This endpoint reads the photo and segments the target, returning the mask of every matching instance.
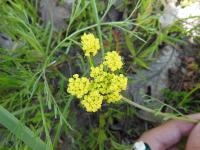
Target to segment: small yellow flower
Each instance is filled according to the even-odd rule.
[[[85,54],[85,56],[96,55],[97,51],[100,49],[100,45],[99,40],[97,37],[96,39],[94,35],[90,33],[88,34],[84,33],[83,37],[82,35],[81,38],[82,48]]]
[[[81,77],[80,79],[78,74],[76,74],[72,76],[74,77],[72,78],[70,78],[69,81],[67,92],[74,96],[77,96],[77,98],[81,98],[86,94],[89,92],[90,87],[90,83],[89,79],[85,78],[87,77]]]
[[[93,77],[94,78],[102,75],[104,71],[103,70],[103,65],[102,64],[97,67],[91,67],[90,77]]]
[[[118,75],[113,74],[110,85],[111,86],[107,87],[107,91],[108,91],[107,95],[105,95],[105,100],[109,103],[113,102],[111,103],[118,102],[120,100],[121,100],[122,97],[120,93],[122,90],[126,90],[127,86],[127,79],[128,81],[127,77],[126,77],[123,75],[122,74]]]
[[[113,52],[108,52],[105,57],[105,61],[102,63],[105,65],[109,68],[112,70],[110,71],[115,71],[122,68],[122,64],[123,65],[121,56],[115,51],[111,51]]]
[[[99,93],[104,95],[110,92],[108,91],[111,84],[112,78],[113,78],[113,74],[103,71],[99,76],[95,76],[95,77],[92,84],[92,88],[93,88],[99,91]]]
[[[110,91],[119,91],[126,90],[127,86],[127,81],[128,81],[127,77],[126,77],[122,74],[118,75],[114,75],[112,79],[111,78],[111,83],[112,83],[110,87],[111,88]]]
[[[100,92],[96,91],[91,91],[88,95],[84,96],[83,101],[82,99],[81,103],[83,106],[84,107],[85,107],[87,112],[94,112],[98,111],[101,107],[103,99],[103,96],[98,93]]]
[[[91,68],[91,72],[90,76],[94,78],[91,84],[91,88],[92,88],[99,91],[99,93],[104,95],[110,93],[114,92],[112,91],[117,91],[121,92],[122,90],[126,90],[127,84],[127,77],[126,77],[122,74],[118,75],[113,73],[111,73],[104,71],[102,66],[98,66],[100,67]]]
[[[122,96],[121,96],[119,91],[115,91],[115,92],[109,94],[105,96],[105,101],[106,99],[107,103],[113,103],[117,102],[121,100]]]

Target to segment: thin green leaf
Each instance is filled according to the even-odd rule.
[[[5,127],[11,132],[18,138],[23,141],[26,145],[35,150],[46,150],[47,148],[45,143],[38,137],[27,127],[22,124],[18,119],[4,108],[1,105],[0,107],[0,124],[1,124]]]
[[[142,67],[146,69],[149,69],[148,65],[143,61],[139,58],[135,57],[134,59],[135,63]]]

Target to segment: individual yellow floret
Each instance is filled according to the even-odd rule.
[[[122,97],[119,91],[115,91],[115,92],[109,94],[105,96],[105,99],[107,103],[114,103],[120,101]]]
[[[69,81],[67,92],[74,96],[78,97],[76,98],[81,98],[86,94],[87,94],[90,88],[90,82],[88,78],[84,77],[79,78],[79,76],[80,75],[76,74],[72,76],[74,77],[72,78],[70,78]]]
[[[105,65],[109,68],[112,70],[110,71],[115,71],[122,68],[122,64],[123,65],[121,56],[115,51],[111,51],[113,52],[108,52],[105,57],[105,61],[102,63]]]
[[[85,54],[85,56],[96,55],[97,51],[100,49],[100,45],[99,40],[97,37],[96,39],[94,35],[90,33],[88,34],[84,33],[84,34],[85,35],[81,36],[81,40],[82,48]]]
[[[88,113],[89,112],[94,112],[98,111],[101,107],[103,99],[103,96],[98,93],[100,92],[96,91],[91,91],[88,95],[84,96],[83,101],[82,99],[81,103]]]

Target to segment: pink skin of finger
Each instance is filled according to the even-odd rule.
[[[195,126],[191,132],[188,138],[188,141],[186,146],[186,150],[200,150],[200,124],[199,124]]]
[[[189,136],[188,141],[186,146],[186,150],[200,150],[200,141],[199,143],[200,135],[200,125],[196,125],[192,123],[186,122],[187,121],[172,120],[158,127],[144,133],[138,140],[139,141],[143,141],[149,144],[152,150],[175,150],[175,147],[172,146],[175,145],[180,141],[182,137]],[[200,120],[200,114],[196,114],[188,116],[189,117],[193,119]]]

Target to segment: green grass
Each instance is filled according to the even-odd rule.
[[[0,106],[0,114],[1,118],[0,119],[0,123],[9,130],[18,138],[24,142],[25,144],[33,149],[39,150],[44,149],[48,149],[48,148],[44,142],[40,140],[37,136],[26,127],[10,113],[7,110]]]
[[[121,121],[125,118],[129,118],[133,117],[135,113],[134,109],[123,105],[113,105],[112,109],[105,106],[101,112],[93,114],[88,114],[79,106],[78,101],[69,95],[66,91],[68,78],[74,73],[87,74],[89,70],[87,62],[80,48],[80,36],[85,32],[93,32],[99,37],[102,47],[101,55],[108,51],[116,49],[121,53],[130,58],[129,62],[125,62],[127,68],[131,68],[131,64],[135,64],[135,68],[144,68],[148,69],[148,65],[153,59],[158,50],[159,45],[163,43],[173,44],[178,41],[178,37],[173,38],[168,36],[170,32],[174,32],[171,28],[167,29],[161,29],[158,22],[159,16],[155,15],[155,11],[162,6],[160,3],[153,0],[135,0],[132,2],[125,0],[118,7],[119,11],[121,9],[125,10],[123,19],[116,21],[104,21],[113,6],[113,0],[109,0],[104,7],[99,7],[99,1],[78,0],[74,1],[70,18],[67,22],[67,29],[59,32],[53,30],[52,20],[46,25],[41,21],[39,10],[39,1],[31,0],[0,0],[0,32],[11,38],[13,42],[12,48],[0,48],[0,101],[2,112],[0,110],[0,123],[5,127],[0,127],[0,137],[4,136],[5,140],[0,140],[0,149],[44,149],[44,145],[51,149],[58,149],[61,142],[66,142],[71,149],[79,149],[83,150],[88,149],[130,149],[129,145],[122,145],[120,139],[109,127],[115,125],[114,120]],[[122,44],[114,38],[113,31],[120,31],[119,39],[125,39]],[[13,130],[12,126],[16,126],[21,125],[20,131],[24,136],[19,135],[19,132]],[[128,135],[135,134],[134,129],[128,128]],[[66,139],[62,141],[62,137],[67,137]],[[124,74],[129,72],[124,70]],[[85,119],[81,123],[81,118]],[[88,122],[82,125],[80,124],[84,122]],[[37,143],[38,148],[33,143]]]

